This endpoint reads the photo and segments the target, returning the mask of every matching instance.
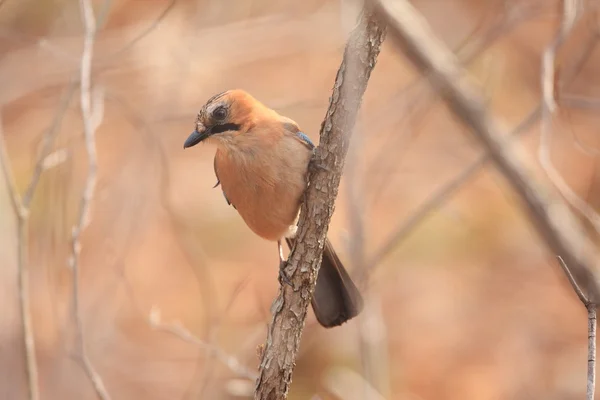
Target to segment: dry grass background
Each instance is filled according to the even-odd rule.
[[[90,225],[83,235],[81,299],[88,353],[114,399],[242,399],[254,384],[238,376],[208,350],[151,328],[148,315],[155,306],[164,322],[178,321],[202,340],[229,353],[253,371],[258,363],[256,347],[263,342],[270,304],[278,288],[276,246],[253,235],[213,186],[212,147],[181,149],[198,109],[211,94],[230,88],[242,88],[281,113],[296,120],[309,136],[316,140],[346,35],[354,24],[357,8],[354,2],[238,0],[163,1],[117,0],[95,3],[97,15],[109,10],[95,46],[93,84],[104,92],[104,119],[97,132],[99,177]],[[374,270],[364,288],[372,300],[362,319],[332,330],[321,329],[310,314],[292,387],[291,399],[364,399],[366,379],[387,399],[580,399],[585,391],[586,351],[586,313],[551,257],[539,242],[503,179],[490,168],[482,170],[434,212]],[[45,130],[54,125],[58,128],[54,149],[67,155],[65,161],[45,171],[32,205],[29,246],[33,316],[42,399],[91,399],[96,397],[74,354],[69,241],[85,176],[86,162],[77,89],[69,100],[70,81],[78,74],[82,30],[77,2],[61,0],[6,0],[0,3],[0,98],[3,130],[19,190],[27,187]],[[356,196],[365,228],[364,250],[368,256],[436,189],[455,176],[482,151],[438,101],[424,80],[406,89],[419,76],[390,43],[385,45],[369,86],[329,235],[348,265],[357,240],[348,198]],[[546,0],[532,18],[505,32],[468,65],[489,94],[489,108],[514,127],[539,103],[539,63],[542,50],[550,40],[557,22],[555,2]],[[0,399],[25,399],[25,369],[17,301],[15,220],[3,180],[0,189]],[[594,206],[599,203],[595,158],[589,151],[598,144],[598,116],[594,109],[562,109],[554,146],[555,162],[571,185]],[[525,1],[421,0],[414,2],[446,43],[455,48],[484,37],[488,29]],[[599,91],[597,52],[593,52],[579,75],[564,91],[591,98]],[[595,15],[590,12],[579,25],[559,60],[567,63],[596,31]],[[538,129],[535,125],[521,140],[535,153]],[[67,110],[58,113],[66,97]]]

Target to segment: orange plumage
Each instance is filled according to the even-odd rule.
[[[184,149],[203,141],[215,144],[217,148],[215,159],[215,173],[228,202],[233,205],[251,230],[265,239],[279,242],[281,257],[281,240],[288,237],[288,245],[293,241],[299,209],[307,183],[307,171],[314,146],[308,137],[301,132],[296,123],[267,107],[242,90],[232,90],[212,96],[198,113],[195,130],[185,142]],[[362,298],[328,241],[327,241],[312,303],[319,322],[326,327],[336,326],[357,315],[362,308]]]

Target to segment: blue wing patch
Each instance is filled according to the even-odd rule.
[[[296,134],[303,142],[307,144],[307,145],[310,149],[314,149],[315,147],[315,146],[311,140],[307,135],[302,132],[298,131]]]

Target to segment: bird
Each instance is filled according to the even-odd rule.
[[[242,89],[232,89],[217,94],[209,98],[197,114],[194,130],[184,142],[184,149],[192,147],[202,142],[215,145],[214,170],[217,181],[214,188],[220,185],[227,204],[233,206],[251,231],[263,239],[277,242],[280,266],[279,282],[291,283],[285,274],[286,261],[283,255],[282,241],[285,240],[291,251],[294,243],[300,209],[308,183],[308,174],[315,146],[308,136],[302,132],[295,121],[276,112]],[[363,299],[360,292],[341,262],[328,238],[324,245],[324,250],[311,303],[318,322],[327,329],[338,326],[358,315],[363,310]]]

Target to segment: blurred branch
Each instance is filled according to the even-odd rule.
[[[562,94],[558,100],[561,105],[568,107],[586,109],[597,110],[600,106],[600,99],[573,94]]]
[[[403,88],[392,100],[387,102],[373,115],[368,116],[371,132],[377,132],[384,129],[377,127],[384,121],[389,121],[389,115],[398,115],[407,120],[406,126],[400,129],[400,135],[395,128],[387,141],[383,141],[379,154],[369,166],[365,175],[374,181],[380,180],[371,191],[370,196],[375,201],[381,198],[382,191],[389,186],[389,176],[399,164],[394,160],[403,159],[401,155],[392,158],[382,156],[391,148],[401,151],[409,151],[409,146],[401,142],[413,137],[410,120],[427,121],[426,115],[433,109],[432,105],[436,99],[432,93],[423,90],[419,93],[413,93],[426,82],[427,72],[425,72]],[[526,3],[519,3],[509,8],[506,4],[499,4],[503,7],[499,11],[497,7],[491,7],[489,13],[493,20],[489,23],[485,17],[476,25],[454,50],[462,64],[470,64],[498,40],[513,31],[523,23],[540,16],[544,10],[544,2],[528,2]],[[390,164],[387,171],[382,173],[380,169],[386,162]],[[401,99],[405,99],[405,105],[399,105]]]
[[[329,107],[321,128],[320,143],[315,153],[314,161],[322,167],[309,173],[309,184],[301,210],[295,245],[288,258],[287,271],[293,285],[283,285],[272,306],[273,318],[268,330],[255,391],[255,399],[269,400],[286,399],[292,378],[293,370],[307,313],[319,268],[328,227],[332,214],[350,138],[356,118],[371,72],[375,65],[385,33],[370,13],[363,11],[358,26],[351,32],[334,85]]]
[[[80,9],[85,30],[80,73],[80,103],[84,130],[85,146],[88,159],[88,170],[80,205],[79,217],[72,233],[72,253],[70,262],[73,274],[73,315],[76,326],[76,341],[81,362],[85,372],[92,383],[98,397],[103,400],[109,400],[110,398],[101,378],[95,370],[87,355],[82,317],[81,313],[79,289],[79,257],[82,249],[81,240],[82,233],[91,220],[90,213],[91,204],[94,196],[97,176],[97,161],[95,139],[95,131],[102,118],[102,106],[95,104],[95,114],[92,113],[91,80],[93,50],[96,31],[96,22],[93,7],[90,0],[80,0]]]
[[[381,310],[381,299],[377,294],[367,291],[363,284],[364,311],[357,321],[359,332],[358,339],[363,378],[359,381],[362,385],[361,389],[354,392],[357,397],[367,400],[389,397],[390,390],[389,373],[389,348],[385,331],[385,324]],[[358,172],[364,147],[364,135],[360,134],[361,128],[357,127],[354,141],[348,151],[345,174],[345,179],[347,190],[348,215],[350,236],[347,246],[350,256],[352,270],[364,274],[367,266],[365,262],[366,229],[365,224],[365,192],[362,177]]]
[[[384,400],[390,398],[384,396],[362,376],[348,367],[336,367],[327,372],[323,380],[324,384],[328,391],[334,395],[336,399],[353,400]],[[412,397],[406,396],[410,399]]]
[[[585,235],[581,226],[569,209],[551,189],[536,182],[525,169],[523,165],[526,159],[522,149],[514,145],[508,146],[504,128],[490,117],[482,105],[482,97],[474,84],[470,82],[468,75],[458,64],[455,58],[433,34],[422,16],[406,0],[399,0],[393,3],[386,1],[374,1],[380,14],[389,24],[398,42],[402,44],[411,61],[423,69],[432,71],[430,79],[453,112],[468,125],[490,154],[493,161],[514,188],[529,210],[529,215],[538,231],[550,249],[556,254],[561,255],[569,267],[575,279],[594,302],[600,294],[596,261],[598,257],[597,249]]]
[[[388,240],[380,248],[368,261],[366,273],[370,272],[386,258],[396,247],[403,240],[432,212],[444,203],[454,193],[461,187],[488,163],[491,159],[489,153],[484,153],[451,180],[437,190],[426,199],[415,212],[411,213],[409,217],[398,226],[390,236]],[[511,134],[512,139],[526,132],[531,126],[537,122],[541,114],[541,108],[537,107],[517,126]]]
[[[564,42],[571,31],[577,18],[577,13],[580,6],[578,0],[563,0],[563,9],[562,20],[556,36],[543,53],[541,77],[542,97],[542,120],[539,151],[538,155],[541,164],[548,177],[558,189],[569,204],[590,221],[598,233],[600,233],[600,217],[595,210],[576,194],[552,164],[550,147],[552,135],[552,118],[558,107],[555,98],[556,60],[556,53]]]
[[[31,315],[29,287],[28,244],[28,233],[29,211],[28,205],[24,204],[20,197],[11,167],[6,148],[3,131],[2,122],[0,119],[0,161],[14,212],[17,218],[18,274],[18,290],[21,320],[23,332],[28,394],[29,400],[39,400],[38,368],[36,359],[35,340]]]
[[[166,17],[174,7],[177,1],[178,0],[170,0],[169,4],[165,8],[157,17],[152,23],[152,24],[131,40],[120,49],[116,51],[107,57],[109,59],[118,57],[132,48],[136,44],[146,36],[152,32]]]
[[[569,204],[586,218],[594,227],[600,234],[600,217],[592,207],[575,193],[552,164],[550,148],[552,132],[552,118],[558,107],[555,97],[556,61],[556,54],[574,26],[582,5],[579,0],[563,0],[561,23],[554,39],[545,50],[542,59],[541,81],[542,91],[542,124],[539,151],[538,155],[540,163],[551,181],[558,189]],[[597,299],[590,301],[588,296],[584,294],[569,268],[569,264],[560,257],[560,263],[573,288],[588,311],[588,363],[586,392],[588,400],[593,400],[595,391],[596,347],[596,328],[597,324],[596,307]]]
[[[559,257],[560,264],[573,288],[588,310],[588,347],[587,400],[593,400],[595,391],[596,327],[596,303],[598,299],[598,290],[596,264],[597,252],[568,208],[548,190],[535,184],[522,167],[518,153],[509,151],[502,131],[490,117],[486,115],[481,96],[453,56],[435,37],[424,20],[409,3],[403,0],[392,5],[386,1],[381,0],[376,2],[381,14],[393,28],[394,36],[404,47],[412,61],[419,66],[433,72],[431,79],[456,115],[471,127],[476,135],[486,147],[496,165],[514,187],[530,210],[530,215],[539,232],[552,250],[569,258],[573,265]],[[542,107],[542,141],[540,147],[540,159],[547,174],[566,199],[598,228],[595,212],[582,200],[575,195],[554,169],[550,161],[549,143],[552,113],[556,110],[555,93],[555,62],[556,52],[575,22],[579,4],[574,0],[563,0],[563,19],[557,36],[544,53],[542,73],[543,100]],[[588,295],[582,290],[579,281],[586,285]],[[583,256],[579,255],[580,245],[585,248]]]
[[[485,152],[471,164],[446,184],[436,191],[413,213],[395,229],[391,236],[370,259],[367,263],[366,271],[370,272],[386,258],[406,236],[434,210],[442,204],[465,183],[470,179],[484,166],[491,160],[490,154]],[[562,73],[562,79],[558,85],[558,93],[564,87],[570,84],[577,76],[592,54],[598,42],[598,35],[594,33],[587,41],[573,61],[569,68]],[[539,119],[542,113],[542,105],[540,104],[514,129],[510,137],[518,136],[530,129]],[[566,100],[568,96],[560,95],[561,101]]]
[[[37,159],[32,177],[23,197],[23,203],[25,207],[29,207],[34,195],[41,176],[45,169],[44,161],[51,150],[55,138],[60,130],[60,126],[70,103],[71,99],[75,92],[77,87],[77,83],[75,79],[72,79],[67,91],[62,98],[57,112],[50,126],[43,137],[41,150]]]
[[[231,355],[230,355],[216,345],[206,342],[195,336],[181,325],[178,323],[167,324],[161,323],[159,310],[153,308],[150,314],[149,321],[152,328],[159,331],[170,333],[189,343],[193,344],[202,348],[213,355],[234,373],[250,380],[257,380],[257,374],[252,371],[247,367],[240,363],[238,359]]]

